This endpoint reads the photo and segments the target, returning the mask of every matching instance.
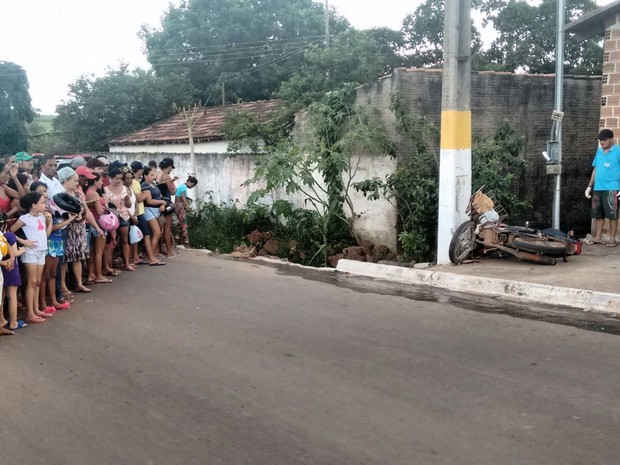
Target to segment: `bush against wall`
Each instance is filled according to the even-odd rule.
[[[411,151],[400,158],[404,160],[393,174],[388,175],[385,179],[374,178],[355,183],[353,187],[372,200],[383,198],[393,204],[397,209],[399,221],[399,234],[400,260],[405,261],[434,261],[436,257],[439,160],[435,149],[439,134],[438,128],[423,117],[411,117],[400,96],[393,95],[390,109],[396,117],[398,131],[411,142]],[[518,135],[516,131],[503,122],[492,138],[474,137],[472,151],[472,187],[476,189],[483,185],[494,194],[500,204],[515,217],[529,204],[519,199],[516,194],[517,188],[516,181],[525,164],[520,155],[524,145],[523,137]]]

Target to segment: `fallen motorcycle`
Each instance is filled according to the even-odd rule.
[[[449,257],[452,263],[459,264],[476,256],[489,255],[509,256],[522,260],[547,265],[556,265],[556,258],[562,258],[566,261],[566,256],[575,254],[576,250],[575,244],[567,238],[548,235],[528,227],[512,226],[505,225],[501,221],[508,216],[504,208],[495,201],[490,193],[484,193],[484,186],[471,196],[466,213],[471,218],[459,226],[453,236],[449,246]]]

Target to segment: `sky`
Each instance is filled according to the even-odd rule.
[[[53,114],[57,105],[67,99],[68,85],[83,75],[102,76],[108,67],[117,68],[121,62],[133,67],[149,68],[143,52],[143,45],[137,34],[143,24],[159,27],[161,18],[170,3],[177,5],[179,0],[20,0],[16,1],[3,1],[0,7],[2,22],[0,29],[0,61],[11,61],[21,66],[27,71],[33,107],[43,114]],[[420,4],[422,0],[329,0],[329,5],[358,29],[383,26],[399,29],[403,19]]]

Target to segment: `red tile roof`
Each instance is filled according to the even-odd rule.
[[[223,138],[222,129],[226,116],[231,110],[235,109],[247,111],[256,116],[261,120],[266,121],[282,102],[275,100],[268,100],[214,107],[206,107],[203,111],[194,128],[194,142],[201,142],[213,140],[219,140]],[[181,116],[177,114],[167,120],[154,124],[135,132],[115,139],[109,142],[110,145],[143,145],[167,143],[188,143],[187,127]]]

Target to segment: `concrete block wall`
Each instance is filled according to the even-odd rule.
[[[541,154],[550,136],[555,84],[553,75],[535,75],[489,72],[478,72],[472,74],[472,114],[473,134],[492,136],[502,122],[506,122],[525,137],[525,145],[522,155],[527,165],[518,178],[518,193],[521,198],[529,201],[532,205],[522,218],[512,218],[513,222],[520,223],[526,220],[539,227],[550,226],[554,178],[546,174],[546,162]],[[563,178],[561,196],[561,227],[566,229],[572,226],[584,234],[590,230],[589,205],[583,194],[591,172],[591,162],[597,146],[595,138],[598,131],[601,94],[601,77],[566,77],[564,85],[563,156]],[[393,131],[394,117],[389,108],[390,93],[398,91],[407,104],[412,115],[424,116],[439,126],[441,110],[441,70],[411,69],[398,69],[391,75],[358,90],[358,103],[372,106],[377,110],[389,131]],[[399,155],[408,150],[407,144],[400,140]]]

